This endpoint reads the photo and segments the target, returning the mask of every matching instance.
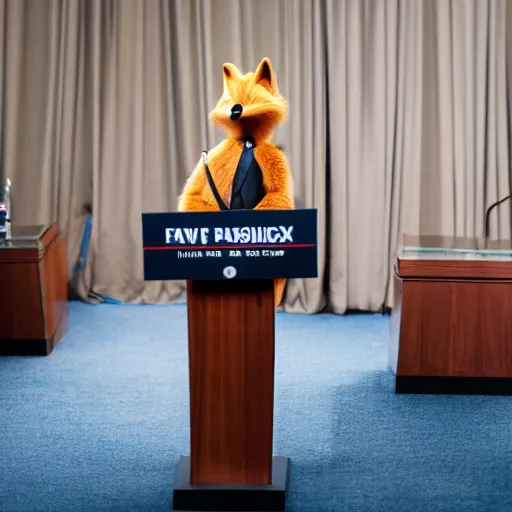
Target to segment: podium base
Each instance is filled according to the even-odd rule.
[[[280,456],[273,457],[273,463],[272,467],[273,481],[271,485],[251,485],[245,484],[235,485],[231,484],[221,485],[190,485],[190,457],[182,457],[179,462],[173,496],[173,512],[189,511],[200,512],[249,512],[285,512],[285,498],[289,467],[289,458]]]

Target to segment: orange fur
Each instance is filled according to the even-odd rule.
[[[280,95],[270,60],[266,58],[259,63],[256,71],[242,75],[233,64],[223,64],[223,93],[210,116],[212,122],[222,127],[227,133],[227,137],[208,153],[208,164],[217,188],[225,203],[229,206],[232,183],[243,148],[243,138],[251,134],[255,141],[254,155],[261,169],[266,194],[255,209],[294,209],[292,178],[284,153],[273,144],[270,139],[278,125],[286,118],[288,105],[285,99]],[[219,209],[207,181],[204,164],[201,158],[187,181],[178,202],[178,211],[218,211]],[[285,285],[285,279],[278,279],[275,283],[275,301],[276,307],[281,303]],[[234,121],[230,119],[231,109],[236,104],[242,104],[243,112],[240,118]]]

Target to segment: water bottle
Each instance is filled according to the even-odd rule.
[[[11,183],[10,179],[6,179],[3,185],[0,196],[0,240],[11,240]]]

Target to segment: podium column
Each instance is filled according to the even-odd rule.
[[[191,436],[190,482],[196,484],[272,484],[272,451],[274,384],[274,289],[272,280],[243,280],[239,281],[188,281],[188,310]]]

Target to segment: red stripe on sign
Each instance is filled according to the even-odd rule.
[[[231,245],[223,246],[216,245],[210,246],[163,246],[154,246],[144,247],[144,250],[152,251],[165,250],[208,250],[231,249],[258,248],[302,248],[315,247],[315,244],[275,244],[271,245],[257,244],[247,244],[243,245],[229,246]]]

